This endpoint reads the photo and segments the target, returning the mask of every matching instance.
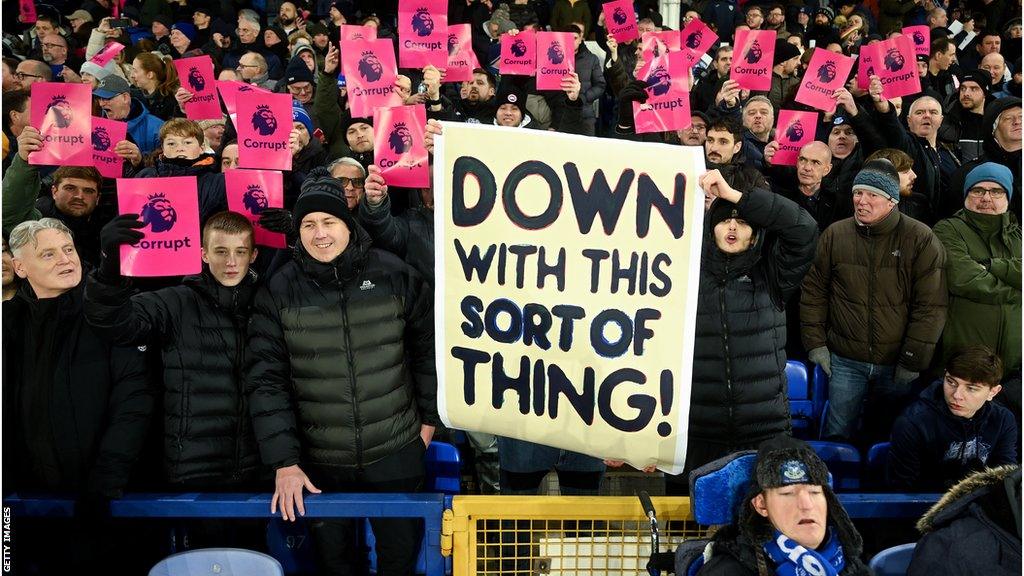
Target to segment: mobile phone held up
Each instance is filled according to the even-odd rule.
[[[109,22],[109,26],[112,28],[127,28],[131,26],[129,19],[125,18],[112,18]]]

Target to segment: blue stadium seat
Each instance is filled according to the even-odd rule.
[[[886,485],[886,469],[888,454],[890,446],[890,442],[884,442],[873,445],[869,450],[867,457],[867,476],[865,480],[866,487],[881,488]],[[870,482],[866,481],[870,478]]]
[[[853,446],[847,444],[822,441],[810,441],[808,443],[825,463],[833,477],[833,484],[836,492],[846,492],[857,491],[860,487],[860,479],[861,457],[857,449]]]
[[[280,563],[272,557],[265,554],[249,550],[228,548],[210,548],[193,550],[172,555],[162,560],[149,571],[149,576],[284,576],[284,571]]]
[[[439,492],[449,495],[456,495],[460,493],[461,481],[461,464],[459,452],[454,445],[442,442],[432,441],[428,447],[425,456],[425,466],[426,476],[424,486],[424,492]],[[368,520],[364,522],[366,544],[370,550],[370,573],[376,573],[377,563],[375,547],[375,538]],[[419,553],[416,570],[417,574],[425,573],[426,567],[425,557],[426,549],[426,542],[424,542]]]
[[[876,576],[905,576],[911,562],[916,543],[909,543],[900,545],[883,550],[875,555],[869,563],[869,567]]]
[[[439,492],[449,495],[456,495],[460,493],[461,481],[461,464],[459,452],[456,447],[451,444],[433,441],[426,450],[425,461],[426,477],[425,492]]]
[[[267,532],[267,540],[268,552],[281,563],[285,574],[292,575],[311,575],[317,572],[317,564],[314,543],[307,527],[305,519],[301,517],[297,518],[295,522],[287,522],[281,519],[279,515],[275,518],[269,521]]]
[[[806,366],[801,362],[789,359],[786,366],[786,371],[789,405],[790,403],[791,422],[794,436],[805,440],[809,439],[816,430],[815,419],[813,412],[813,403],[808,394],[809,390]]]

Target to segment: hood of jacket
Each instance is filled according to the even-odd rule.
[[[736,209],[736,205],[717,198],[705,215],[705,237],[702,247],[702,268],[719,280],[724,281],[748,274],[761,258],[764,241],[764,231],[752,226],[752,244],[746,251],[736,254],[728,254],[722,251],[716,244],[714,229],[715,224],[728,218],[732,210]]]
[[[976,472],[965,478],[944,494],[940,500],[927,511],[917,523],[917,528],[922,534],[930,532],[942,527],[957,517],[973,503],[995,491],[1006,489],[1005,481],[1020,470],[1017,466],[1005,465],[999,467]]]

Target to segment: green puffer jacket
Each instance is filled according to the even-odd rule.
[[[815,260],[803,283],[800,310],[802,338],[807,351],[826,345],[831,352],[851,360],[889,366],[899,365],[918,373],[929,365],[944,325],[948,300],[944,276],[945,254],[942,245],[927,226],[901,213],[894,208],[888,216],[874,225],[864,226],[849,218],[832,224],[820,237]]]
[[[1021,369],[1022,290],[1022,232],[1015,216],[1009,212],[999,215],[982,214],[962,209],[951,217],[937,223],[933,231],[945,248],[947,253],[946,274],[950,299],[948,316],[942,342],[944,357],[967,344],[984,344],[996,351],[1002,359],[1006,370]]]
[[[340,468],[364,466],[378,461],[419,438],[421,424],[437,425],[432,294],[420,276],[410,267],[390,253],[371,248],[368,234],[357,226],[347,249],[330,264],[318,262],[297,245],[294,260],[282,267],[257,294],[249,330],[249,352],[246,375],[253,425],[263,461],[275,469],[296,464]]]

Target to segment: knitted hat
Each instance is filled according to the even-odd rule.
[[[264,33],[268,31],[274,33],[280,41],[287,45],[288,41],[288,35],[282,27],[278,26],[270,26],[265,29]]]
[[[1007,110],[1013,108],[1020,108],[1022,105],[1022,99],[1015,97],[1003,97],[991,102],[986,105],[983,121],[983,127],[990,127],[991,133],[994,134],[996,129],[998,120],[1000,115]]]
[[[80,69],[80,74],[89,74],[101,81],[112,74],[114,74],[114,66],[117,64],[112,60],[102,67],[92,61],[87,61],[83,63]]]
[[[835,11],[828,7],[820,7],[815,10],[814,15],[823,14],[827,16],[829,21],[832,21],[835,17]]]
[[[780,434],[761,443],[758,450],[755,479],[761,490],[797,484],[806,484],[828,486],[828,469],[818,455],[803,441],[784,434]]]
[[[174,23],[172,22],[171,18],[163,15],[158,15],[152,19],[153,22],[160,23],[170,31]]]
[[[178,30],[188,38],[190,42],[194,40],[197,34],[197,30],[193,24],[185,22],[178,22],[173,25],[172,30]]]
[[[285,71],[285,77],[287,85],[303,82],[314,83],[314,78],[306,63],[300,58],[294,56],[289,62]]]
[[[898,203],[900,198],[900,187],[899,174],[891,162],[885,159],[876,159],[865,163],[854,179],[853,190],[863,189],[875,194],[885,196]]]
[[[353,124],[362,123],[366,124],[372,127],[373,125],[373,117],[348,117],[343,119],[341,127],[342,129],[342,134],[346,134],[348,130]]]
[[[801,56],[799,49],[793,44],[782,39],[776,39],[775,44],[773,66],[779,65],[793,58]]]
[[[316,212],[323,212],[338,217],[352,230],[355,226],[355,221],[347,206],[344,190],[339,181],[333,177],[325,167],[317,167],[310,171],[301,186],[301,191],[295,203],[293,211],[294,222],[297,229],[306,215]]]
[[[966,196],[969,190],[981,182],[992,182],[997,184],[1007,191],[1008,198],[1012,198],[1013,188],[1013,175],[1009,168],[1001,164],[993,162],[985,162],[975,167],[968,173],[964,183],[964,195]]]
[[[314,131],[314,130],[311,118],[301,103],[293,100],[292,107],[292,111],[293,121],[302,123],[305,127],[310,135],[311,137]]]
[[[968,70],[961,76],[960,83],[961,85],[966,82],[973,82],[979,85],[986,97],[989,95],[991,88],[991,75],[983,70]]]
[[[498,92],[496,102],[496,107],[500,107],[504,104],[512,104],[519,108],[522,114],[526,116],[526,93],[521,89],[511,84],[506,82]]]

